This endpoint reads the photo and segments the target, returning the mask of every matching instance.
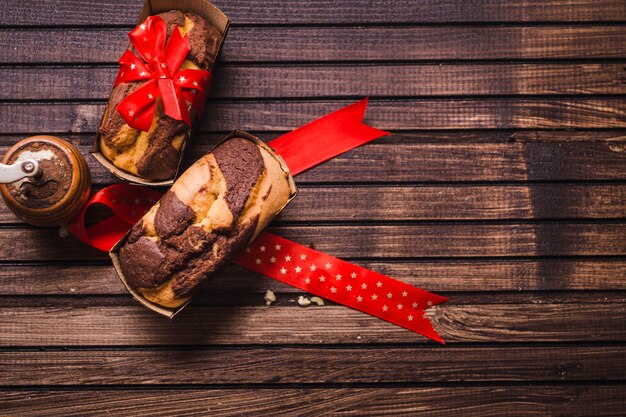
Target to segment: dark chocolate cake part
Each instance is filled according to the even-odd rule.
[[[242,212],[251,190],[262,174],[264,168],[263,159],[257,146],[250,141],[242,138],[234,138],[217,147],[213,152],[218,165],[225,179],[227,187],[227,192],[226,199],[230,209],[234,217],[238,218]]]
[[[161,203],[154,217],[154,223],[155,229],[159,237],[166,239],[174,234],[179,235],[195,218],[195,214],[191,208],[181,202],[173,191],[167,191],[161,200]]]

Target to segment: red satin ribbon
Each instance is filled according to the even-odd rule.
[[[447,298],[433,294],[384,275],[317,251],[270,233],[264,232],[252,242],[240,256],[233,260],[234,263],[308,292],[378,317],[401,326],[444,344],[443,340],[434,329],[424,310],[448,300]]]
[[[126,233],[161,197],[161,193],[148,188],[127,184],[117,184],[105,188],[95,193],[84,208],[68,225],[68,229],[71,234],[88,245],[108,252]],[[101,204],[107,206],[114,215],[85,229],[85,215],[88,208],[95,204]]]
[[[348,106],[320,118],[273,140],[268,143],[285,161],[292,174],[295,175],[349,150],[362,145],[372,140],[390,134],[362,123],[368,101],[367,97],[356,103]]]
[[[120,68],[115,84],[147,80],[142,86],[124,98],[116,108],[129,126],[144,131],[149,131],[152,122],[157,98],[162,97],[165,114],[177,120],[182,120],[190,127],[191,121],[186,102],[189,102],[197,114],[201,114],[211,78],[211,72],[197,69],[178,70],[190,50],[188,35],[181,36],[180,31],[175,28],[166,44],[166,24],[160,16],[151,16],[129,33],[131,43],[141,58],[137,57],[129,48],[119,60]]]
[[[414,331],[439,342],[445,343],[432,326],[424,310],[447,300],[447,298],[433,294],[381,274],[322,253],[264,231],[234,262],[247,268],[311,293],[370,314]],[[364,100],[334,112],[278,138],[269,143],[285,161],[294,175],[348,150],[389,133],[362,124],[362,119],[368,102]],[[108,251],[159,198],[161,194],[149,189],[131,185],[120,184],[105,188],[92,197],[89,204],[101,203],[110,207],[116,216],[92,226],[85,231],[84,222],[85,209],[70,225],[70,232],[84,242],[99,249]]]

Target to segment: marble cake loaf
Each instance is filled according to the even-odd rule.
[[[214,273],[257,236],[292,197],[294,191],[291,185],[291,177],[283,168],[274,153],[250,139],[234,137],[227,140],[196,162],[180,176],[167,193],[143,217],[131,230],[126,242],[119,249],[120,268],[128,285],[143,295],[147,300],[165,307],[175,308],[187,301],[198,284]]]
[[[121,83],[113,89],[98,131],[99,151],[118,168],[148,180],[168,180],[175,176],[184,143],[189,136],[191,128],[182,121],[176,120],[166,115],[160,98],[157,99],[154,116],[149,131],[145,132],[130,127],[115,109],[122,99],[143,85],[144,81]],[[190,50],[180,69],[194,69],[211,70],[219,50],[223,36],[218,29],[201,17],[192,13],[173,10],[157,15],[163,18],[167,26],[167,40],[176,27],[182,35],[189,34]],[[188,106],[192,122],[197,119],[193,108]]]

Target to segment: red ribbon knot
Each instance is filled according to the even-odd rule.
[[[157,98],[162,97],[165,114],[177,120],[181,120],[191,127],[191,121],[187,105],[188,101],[197,113],[201,115],[211,76],[210,72],[198,69],[179,69],[190,50],[188,34],[183,35],[175,27],[166,44],[167,25],[160,16],[151,16],[129,33],[130,42],[139,56],[137,56],[128,48],[119,60],[120,69],[114,85],[146,80],[145,84],[122,100],[116,108],[130,127],[148,132],[152,123]]]

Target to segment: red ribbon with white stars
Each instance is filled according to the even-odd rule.
[[[160,16],[151,16],[129,33],[131,43],[140,57],[137,56],[128,48],[119,60],[120,68],[114,86],[125,83],[147,80],[142,86],[125,97],[116,108],[130,127],[148,132],[152,123],[157,98],[161,97],[165,114],[177,120],[181,120],[191,127],[191,122],[187,104],[189,102],[197,114],[201,114],[211,78],[211,72],[198,69],[189,69],[179,70],[190,49],[188,35],[181,36],[180,31],[175,27],[166,45],[166,23]]]
[[[434,329],[426,314],[425,309],[444,302],[447,298],[425,291],[400,281],[309,248],[268,232],[264,232],[247,247],[243,254],[234,259],[234,263],[300,289],[372,315],[419,333],[441,343],[445,343]]]
[[[443,340],[434,329],[425,311],[429,307],[445,302],[447,298],[420,289],[403,282],[312,249],[268,232],[263,232],[232,262],[308,292],[386,320],[444,344]],[[367,98],[359,102],[334,112],[278,138],[268,143],[284,160],[294,175],[348,150],[389,133],[363,124],[362,120],[367,104]],[[120,219],[116,220],[108,219],[85,230],[84,221],[85,209],[70,225],[70,233],[91,246],[108,251],[153,204],[131,207],[124,204],[123,200],[116,203],[111,198],[131,200],[133,196],[140,195],[143,202],[156,201],[155,192],[146,188],[123,184],[118,184],[104,189],[95,195],[88,204],[101,203],[108,205]],[[150,191],[148,195],[140,190]],[[99,226],[108,221],[109,225]]]
[[[107,187],[95,193],[79,213],[68,225],[68,230],[70,234],[87,244],[100,250],[108,252],[127,232],[161,197],[161,193],[146,187],[127,184],[117,184]],[[88,227],[85,226],[85,218],[88,208],[96,203],[106,206],[112,211],[113,215]]]

